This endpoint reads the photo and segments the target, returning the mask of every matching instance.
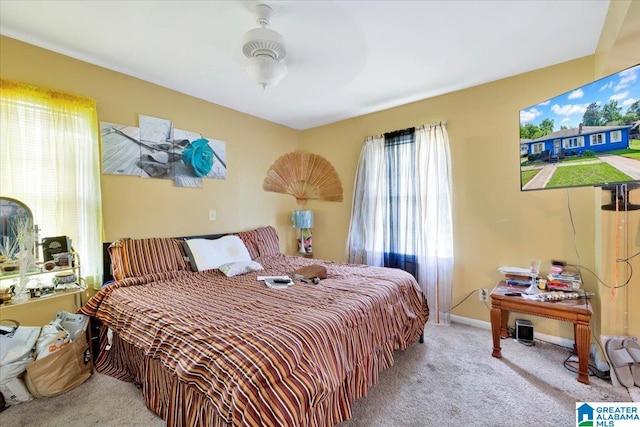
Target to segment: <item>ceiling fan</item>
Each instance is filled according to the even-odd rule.
[[[287,73],[287,67],[282,63],[287,54],[284,38],[277,32],[269,28],[271,17],[273,13],[273,9],[265,4],[258,4],[254,6],[253,12],[257,23],[261,26],[248,31],[244,36],[242,52],[247,58],[244,68],[249,77],[265,89],[268,86],[275,86]]]

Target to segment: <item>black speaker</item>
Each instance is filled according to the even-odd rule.
[[[521,319],[517,319],[515,322],[515,339],[519,342],[526,345],[534,345],[534,329],[533,325],[530,321]]]

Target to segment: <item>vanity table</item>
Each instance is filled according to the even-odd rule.
[[[63,310],[75,313],[88,298],[86,286],[82,285],[81,266],[77,254],[72,253],[71,262],[66,265],[58,266],[49,266],[50,270],[45,269],[43,265],[39,264],[27,270],[25,275],[29,282],[27,286],[28,299],[24,302],[16,303],[14,299],[0,304],[0,320],[5,319],[17,320],[21,325],[41,326],[50,322],[58,311]],[[0,290],[4,293],[5,289],[18,284],[20,279],[20,272],[16,262],[18,255],[15,248],[16,230],[16,224],[20,221],[28,221],[36,231],[31,210],[23,203],[15,199],[0,197],[0,258]],[[77,285],[70,284],[67,289],[55,290],[55,281],[62,281],[61,276],[75,276]],[[37,237],[33,252],[37,258],[38,250],[38,241]],[[43,287],[48,287],[51,292],[42,292]],[[39,291],[28,292],[34,288],[41,289]]]

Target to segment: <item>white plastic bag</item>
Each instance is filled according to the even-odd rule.
[[[56,318],[61,320],[61,327],[69,333],[71,340],[75,340],[80,334],[84,334],[88,325],[89,317],[85,315],[79,314],[73,314],[65,311],[61,311],[57,313]]]
[[[40,333],[41,327],[19,326],[18,322],[12,321],[17,325],[13,327],[0,326],[0,330],[6,333],[0,335],[0,366],[7,365],[16,361],[21,360],[30,355],[34,347]],[[7,319],[2,321],[11,321]]]
[[[86,332],[89,317],[81,314],[74,314],[64,311],[59,311],[56,315],[55,319],[43,327],[35,346],[36,354],[36,360],[39,360],[49,355],[58,351]]]
[[[32,400],[32,396],[26,387],[22,379],[22,375],[26,370],[26,365],[34,361],[34,357],[30,356],[26,358],[6,365],[0,366],[0,391],[4,397],[7,405],[14,405]]]
[[[70,343],[71,339],[69,334],[61,325],[61,319],[56,319],[43,327],[39,337],[35,345],[36,359],[37,361],[59,350]]]
[[[33,354],[34,347],[40,333],[40,327],[29,327],[21,326],[16,321],[14,327],[0,326],[1,333],[0,334],[0,391],[5,398],[6,404],[13,405],[31,400],[32,396],[28,391],[23,382],[21,377],[26,369],[26,365],[34,361]]]

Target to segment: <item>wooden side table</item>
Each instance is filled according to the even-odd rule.
[[[297,252],[296,255],[302,257],[312,259],[310,258],[314,258],[314,254],[313,252],[309,253],[310,252],[304,253]]]
[[[523,292],[524,288],[509,286],[502,280],[490,294],[491,302],[491,325],[493,340],[493,348],[492,357],[502,358],[500,339],[508,337],[507,325],[510,311],[570,322],[574,323],[574,348],[578,357],[578,381],[586,384],[590,383],[588,367],[590,350],[590,319],[593,313],[590,303],[587,298],[546,302],[531,300],[516,296],[506,296],[505,293],[514,292]]]

